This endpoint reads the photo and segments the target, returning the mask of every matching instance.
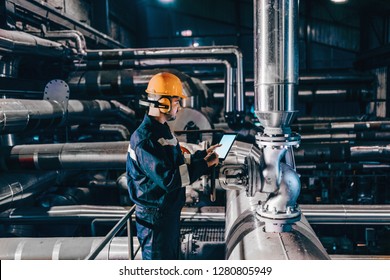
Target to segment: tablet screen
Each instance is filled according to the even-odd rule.
[[[215,150],[218,155],[219,155],[219,159],[224,160],[228,154],[228,153],[230,149],[233,144],[236,137],[236,134],[224,134],[219,143],[223,145]]]

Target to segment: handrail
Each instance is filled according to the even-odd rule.
[[[128,228],[128,238],[132,240],[130,242],[129,240],[129,245],[130,259],[134,259],[134,254],[131,230],[131,217],[135,210],[135,206],[134,204],[126,214],[111,230],[105,237],[101,242],[85,259],[86,260],[94,260],[97,256],[108,243],[118,232],[127,222]]]

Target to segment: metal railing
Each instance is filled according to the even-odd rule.
[[[110,231],[104,238],[96,248],[92,251],[90,253],[85,259],[86,260],[94,260],[103,249],[112,239],[123,227],[126,223],[127,225],[128,244],[129,254],[129,259],[134,260],[136,252],[134,252],[133,236],[132,231],[132,214],[134,213],[135,209],[135,205],[130,208],[130,209]]]

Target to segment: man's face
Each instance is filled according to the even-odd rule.
[[[171,110],[167,115],[167,121],[175,120],[176,118],[177,113],[181,106],[181,99],[177,97],[172,97],[171,100]]]

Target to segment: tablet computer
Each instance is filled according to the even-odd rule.
[[[219,143],[219,144],[223,144],[215,150],[219,157],[219,160],[222,161],[226,158],[235,140],[236,136],[237,135],[232,133],[228,133],[223,135]]]

